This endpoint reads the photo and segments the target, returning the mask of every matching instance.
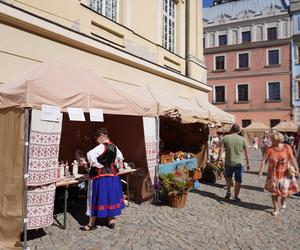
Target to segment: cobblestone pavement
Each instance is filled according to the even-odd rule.
[[[89,232],[80,232],[78,223],[85,223],[86,219],[81,210],[68,216],[68,230],[63,230],[53,225],[41,230],[30,236],[29,245],[31,249],[135,249],[253,249],[300,249],[300,197],[293,196],[287,200],[287,209],[277,217],[271,216],[271,196],[263,191],[264,182],[257,177],[257,172],[260,161],[260,155],[257,151],[251,153],[251,170],[245,176],[240,197],[243,201],[239,204],[232,201],[226,202],[223,198],[225,194],[224,181],[220,181],[213,185],[202,184],[199,192],[189,194],[186,205],[183,209],[176,209],[165,206],[156,206],[146,203],[139,205],[131,203],[129,208],[125,209],[114,230],[99,225],[96,230]],[[58,218],[62,221],[62,217],[60,213]]]

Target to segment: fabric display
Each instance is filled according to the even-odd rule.
[[[145,140],[146,152],[146,156],[149,173],[152,184],[154,184],[155,174],[155,169],[157,162],[157,142],[156,127],[156,123],[155,118],[149,117],[143,117],[144,136]]]
[[[59,166],[58,160],[60,139],[62,123],[62,118],[60,123],[53,122],[49,122],[40,120],[41,111],[36,110],[32,110],[32,115],[30,136],[29,155],[29,173],[28,186],[37,186],[54,183],[57,179],[58,168]]]
[[[55,193],[56,186],[55,184],[58,179],[58,172],[59,164],[58,160],[62,123],[62,115],[59,123],[53,122],[43,121],[40,119],[41,115],[41,111],[33,109],[32,112],[29,151],[29,161],[28,172],[29,176],[27,184],[28,186],[28,199],[27,203],[28,211],[28,229],[35,229],[47,226],[53,223],[53,217]]]
[[[56,186],[54,183],[49,185],[45,185],[41,187],[34,187],[28,190],[27,212],[28,222],[28,229],[35,229],[45,227],[53,223],[53,215],[55,195]]]

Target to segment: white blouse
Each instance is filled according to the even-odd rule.
[[[97,159],[100,155],[104,153],[105,149],[105,148],[104,144],[100,144],[94,148],[87,153],[87,158],[90,165],[90,167],[95,167],[100,168],[105,167],[99,163]],[[122,152],[116,147],[117,152],[116,153],[116,161],[120,160],[123,161],[124,159]]]

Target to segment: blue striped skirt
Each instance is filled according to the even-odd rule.
[[[100,218],[117,216],[121,214],[121,209],[125,208],[123,195],[121,182],[119,176],[107,176],[101,177],[93,180],[92,185],[92,191],[91,212],[91,216],[95,216]]]

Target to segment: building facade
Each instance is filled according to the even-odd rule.
[[[203,9],[205,57],[208,74],[208,84],[214,88],[209,97],[211,102],[220,108],[236,116],[236,121],[245,127],[254,122],[260,121],[271,127],[284,120],[290,120],[293,116],[291,104],[291,81],[290,52],[290,21],[287,4],[280,0],[241,0],[239,1],[230,1]]]
[[[196,0],[185,1],[181,0],[155,0],[151,1],[129,0],[70,0],[66,1],[54,0],[50,1],[28,0],[9,0],[0,2],[0,33],[5,35],[0,35],[0,82],[4,83],[34,66],[47,60],[56,60],[91,69],[103,76],[107,81],[130,89],[145,85],[156,86],[180,97],[190,98],[194,93],[206,99],[211,88],[206,83],[207,76],[203,58],[202,34],[202,22],[195,22],[202,19],[202,9],[201,2]]]
[[[292,59],[291,57],[292,73],[292,92],[293,108],[294,120],[295,124],[299,126],[300,124],[300,53],[299,55],[300,49],[300,1],[298,0],[291,0],[290,3],[291,26],[292,35],[291,44],[292,54],[291,52]]]

